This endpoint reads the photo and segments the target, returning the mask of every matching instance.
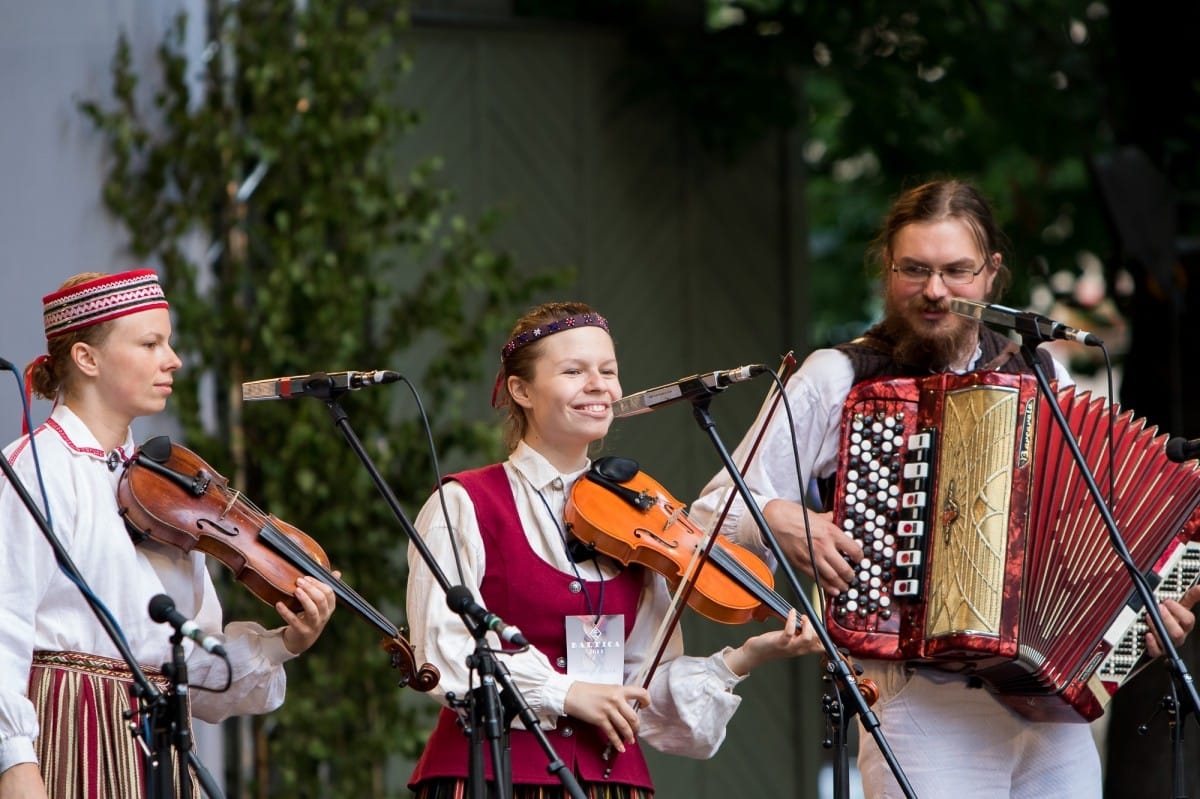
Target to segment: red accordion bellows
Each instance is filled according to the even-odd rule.
[[[834,520],[865,549],[854,586],[827,604],[826,619],[832,640],[856,656],[914,661],[974,673],[1011,708],[1034,720],[1089,721],[1102,715],[1109,697],[1129,675],[1141,652],[1137,594],[1062,432],[1032,375],[985,372],[865,381],[853,387],[843,410],[841,452],[833,502]],[[1135,564],[1162,596],[1178,596],[1196,579],[1200,561],[1200,465],[1172,463],[1165,455],[1166,436],[1101,398],[1067,388],[1055,397],[1098,485]]]

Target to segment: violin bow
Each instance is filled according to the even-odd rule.
[[[664,654],[671,633],[677,625],[686,607],[686,600],[694,585],[693,576],[706,559],[727,516],[736,493],[731,489],[724,507],[703,548],[697,548],[671,600],[671,612],[664,616],[651,646],[655,651],[654,657],[642,664],[636,682],[643,688],[647,688]],[[797,363],[793,351],[789,351],[783,358],[776,374],[780,382],[773,382],[762,407],[770,406],[756,437],[739,471],[743,476],[751,463],[783,395],[779,387],[785,383],[795,369]],[[613,750],[611,743],[604,749],[603,759],[608,762],[604,773],[606,778],[611,774]],[[636,711],[639,705],[635,700],[633,707]],[[763,416],[761,408],[758,416]]]
[[[664,654],[670,634],[678,624],[687,606],[686,600],[694,585],[693,576],[707,558],[731,508],[737,492],[730,486],[725,504],[708,536],[704,549],[697,548],[680,583],[672,597],[671,612],[664,617],[655,636],[652,646],[656,650],[653,658],[645,662],[639,672],[637,681],[643,688],[647,688],[657,666]],[[739,475],[744,476],[754,458],[772,418],[784,394],[780,389],[795,370],[797,363],[793,350],[785,354],[777,371],[778,382],[773,382],[761,408],[769,408],[742,465],[739,469]]]

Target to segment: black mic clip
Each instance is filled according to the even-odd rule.
[[[206,633],[196,622],[182,615],[175,607],[173,599],[165,594],[157,594],[150,601],[148,611],[152,620],[159,623],[169,623],[175,630],[178,635],[189,638],[210,653],[225,658],[229,656],[219,639]]]
[[[530,647],[529,642],[515,625],[506,624],[499,616],[490,612],[475,602],[470,590],[466,586],[458,585],[450,588],[446,595],[448,607],[455,612],[466,615],[482,628],[496,633],[501,639],[518,647]]]

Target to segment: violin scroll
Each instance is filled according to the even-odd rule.
[[[862,678],[862,668],[854,664],[847,653],[839,649],[837,653],[841,661],[845,664],[853,678],[853,684],[857,689],[867,707],[873,706],[879,700],[879,689],[875,682],[868,678]],[[835,669],[833,664],[827,656],[823,661],[825,674],[824,679],[831,681],[835,679]],[[849,690],[849,686],[842,686],[845,690]]]
[[[437,667],[429,663],[425,663],[418,669],[416,665],[415,651],[411,643],[401,635],[382,641],[382,648],[389,653],[392,667],[396,669],[400,675],[399,686],[410,686],[419,692],[428,692],[437,685],[440,679],[440,672]]]

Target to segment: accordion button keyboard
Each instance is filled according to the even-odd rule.
[[[890,619],[893,613],[893,598],[897,596],[918,596],[921,588],[921,537],[924,531],[923,521],[929,499],[927,481],[931,468],[929,461],[935,435],[927,431],[909,435],[903,413],[879,413],[856,416],[851,422],[843,480],[839,491],[842,530],[862,546],[865,556],[855,565],[855,575],[848,590],[834,599],[833,610],[841,618],[857,618],[869,626]]]

